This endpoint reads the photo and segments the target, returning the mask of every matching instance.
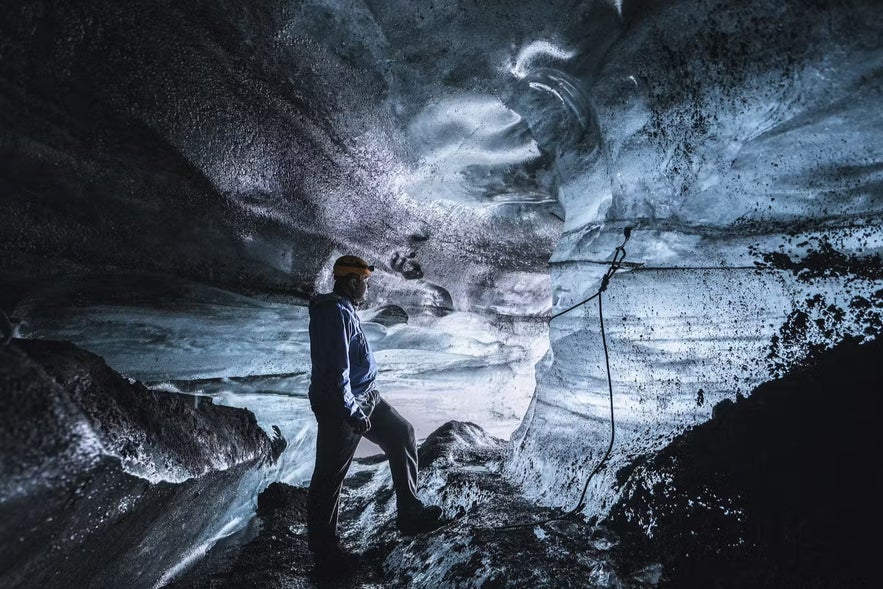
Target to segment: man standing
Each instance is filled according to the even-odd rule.
[[[442,524],[441,509],[436,506],[425,507],[416,495],[417,477],[417,452],[413,426],[382,398],[375,386],[377,366],[354,308],[363,303],[373,267],[357,256],[342,256],[333,265],[334,292],[315,296],[310,303],[310,334],[312,369],[309,399],[318,423],[316,461],[308,493],[307,529],[309,544],[318,564],[337,567],[353,566],[354,559],[341,548],[337,531],[341,487],[360,439],[364,436],[381,447],[388,457],[397,502],[397,525],[403,534],[410,535],[435,529]]]

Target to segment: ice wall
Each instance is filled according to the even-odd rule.
[[[870,338],[880,336],[883,292],[880,251],[883,246],[881,173],[883,117],[880,110],[883,14],[873,2],[832,3],[683,1],[656,6],[623,3],[624,34],[611,46],[597,75],[585,81],[600,135],[599,153],[571,167],[558,195],[566,211],[565,229],[552,258],[554,311],[562,310],[593,293],[625,225],[636,228],[627,247],[629,268],[615,277],[603,300],[615,400],[617,435],[611,460],[591,483],[586,514],[604,512],[618,491],[614,474],[636,456],[655,450],[686,427],[709,419],[714,404],[745,392],[819,350],[847,337]],[[587,476],[606,449],[610,434],[608,397],[597,306],[594,302],[551,323],[551,352],[538,372],[538,389],[521,429],[516,433],[509,471],[529,494],[555,506],[574,507]]]

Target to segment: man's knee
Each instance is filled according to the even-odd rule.
[[[395,425],[395,426],[391,433],[391,437],[390,441],[401,447],[410,448],[415,446],[415,431],[411,423],[403,418],[401,418]]]
[[[415,439],[415,432],[411,423],[397,412],[392,412],[391,417],[387,422],[387,427],[390,435],[396,442],[409,443],[413,443]]]
[[[415,446],[415,432],[413,427],[407,420],[401,419],[386,427],[382,433],[378,432],[380,435],[377,442],[386,452],[398,448],[407,448]]]

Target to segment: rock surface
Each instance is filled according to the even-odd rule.
[[[240,486],[255,476],[255,466],[273,458],[271,441],[248,411],[213,405],[209,399],[150,391],[110,370],[99,357],[65,342],[18,340],[0,348],[0,391],[4,400],[0,414],[0,446],[3,460],[0,493],[0,584],[7,587],[115,587],[123,578],[129,587],[150,587],[226,524],[222,515],[242,498]]]
[[[660,562],[670,587],[878,587],[883,580],[876,549],[881,520],[880,498],[883,493],[883,478],[878,468],[881,434],[883,375],[879,362],[883,355],[883,340],[862,345],[850,341],[814,359],[810,366],[759,387],[748,397],[722,407],[710,421],[685,432],[658,454],[641,458],[617,476],[626,485],[622,498],[612,509],[607,524],[623,538],[612,556],[620,563]]]

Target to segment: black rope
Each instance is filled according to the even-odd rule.
[[[604,352],[609,393],[611,434],[608,447],[602,459],[588,477],[577,505],[572,511],[572,514],[582,510],[585,505],[584,501],[590,481],[604,465],[609,458],[614,444],[615,436],[615,425],[611,374],[607,344],[603,317],[602,302],[603,297],[598,296],[598,302],[599,320]]]
[[[597,298],[598,302],[599,321],[604,354],[609,394],[611,431],[609,444],[603,457],[589,475],[585,483],[579,500],[576,506],[563,514],[536,521],[511,524],[501,526],[477,527],[473,529],[483,531],[500,531],[542,525],[555,521],[561,521],[572,518],[585,507],[585,498],[590,482],[606,463],[611,454],[615,438],[615,425],[613,399],[612,381],[603,315],[602,300],[602,294],[607,288],[612,277],[621,267],[626,254],[624,247],[630,237],[631,227],[626,227],[624,231],[624,242],[616,248],[613,259],[607,271],[603,277],[599,289],[591,296],[565,310],[551,316],[550,321],[575,309]]]

